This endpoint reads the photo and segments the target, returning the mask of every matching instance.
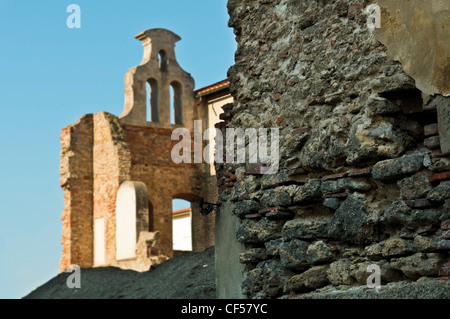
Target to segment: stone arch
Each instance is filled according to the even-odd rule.
[[[148,231],[149,225],[149,202],[147,188],[145,184],[141,182],[126,181],[121,184],[118,191],[116,201],[116,260],[123,260],[130,259],[136,257],[136,244],[138,240],[139,233],[142,231]]]

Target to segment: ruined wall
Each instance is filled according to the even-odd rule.
[[[104,218],[105,224],[105,262],[109,265],[114,264],[116,260],[116,220],[115,216],[116,212],[116,197],[120,184],[124,181],[130,180],[131,162],[131,156],[129,147],[125,140],[125,134],[119,123],[117,118],[113,115],[105,112],[101,112],[94,115],[94,137],[92,146],[93,152],[93,180],[94,202],[93,207],[94,215],[94,219]]]
[[[234,66],[228,71],[234,103],[226,108],[220,128],[278,128],[280,135],[280,169],[275,175],[262,175],[258,166],[246,164],[216,164],[220,189],[219,204],[240,219],[237,231],[229,234],[246,248],[239,256],[230,256],[245,266],[240,288],[243,295],[252,298],[272,298],[308,292],[325,287],[329,290],[366,284],[368,264],[377,264],[381,269],[382,283],[431,279],[448,280],[449,268],[450,160],[440,152],[436,107],[449,107],[447,98],[424,95],[416,88],[414,80],[403,71],[402,65],[389,57],[386,48],[366,25],[367,17],[363,12],[369,1],[340,0],[336,1],[270,0],[258,1],[230,0],[227,6],[238,44]]]
[[[192,227],[193,249],[197,251],[205,249],[213,244],[213,233],[214,225],[210,222],[214,220],[213,216],[204,217],[197,213],[198,200],[203,197],[207,200],[215,201],[217,196],[217,188],[208,183],[208,176],[204,173],[206,164],[175,164],[171,158],[171,150],[178,141],[171,141],[172,128],[154,128],[124,125],[127,142],[130,146],[132,160],[131,179],[144,182],[149,190],[149,200],[153,206],[154,216],[153,224],[155,230],[160,231],[161,245],[162,252],[168,256],[172,256],[172,199],[178,198],[194,202],[192,216]]]
[[[61,186],[64,191],[64,208],[61,219],[63,228],[61,242],[63,249],[62,257],[60,263],[60,271],[64,271],[70,264],[76,264],[82,267],[88,267],[92,265],[93,261],[93,184],[92,176],[93,168],[93,154],[92,150],[93,136],[93,115],[89,114],[84,116],[76,123],[67,127],[62,130],[60,139],[62,144],[60,169],[61,175]]]
[[[60,271],[64,271],[70,264],[77,264],[81,267],[88,267],[109,265],[139,270],[149,265],[149,261],[158,262],[165,260],[162,256],[172,257],[172,200],[177,197],[192,202],[192,226],[193,250],[202,251],[214,244],[214,213],[204,217],[198,213],[198,202],[202,197],[209,202],[215,202],[218,195],[215,176],[209,176],[207,164],[174,164],[171,158],[172,147],[179,141],[171,141],[172,129],[140,126],[122,125],[117,116],[104,112],[93,115],[85,115],[76,123],[62,130],[61,141],[62,145],[61,160],[61,184],[64,191],[64,201],[62,241],[63,253],[60,264]],[[116,200],[120,185],[126,181],[141,181],[147,186],[150,215],[146,216],[137,216],[137,260],[118,261],[116,257]],[[94,236],[93,221],[103,218],[105,226],[104,234],[97,234],[105,240],[105,250],[104,263],[95,265]],[[151,242],[148,253],[149,260],[143,260],[145,242]]]

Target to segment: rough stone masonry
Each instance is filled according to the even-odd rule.
[[[397,281],[403,285],[415,282],[444,284],[444,296],[450,297],[448,282],[450,271],[450,162],[447,138],[448,130],[449,91],[438,83],[449,83],[448,63],[436,65],[448,51],[430,50],[422,40],[423,47],[406,50],[400,42],[394,45],[405,63],[425,63],[430,60],[429,51],[440,57],[430,62],[429,71],[437,70],[432,77],[433,83],[428,83],[427,68],[406,67],[391,56],[392,38],[385,35],[401,25],[399,21],[409,14],[426,28],[427,12],[438,10],[439,21],[447,21],[450,10],[442,1],[419,2],[414,9],[404,3],[402,10],[391,10],[393,1],[382,1],[382,30],[369,30],[364,9],[372,2],[356,0],[229,0],[230,25],[234,30],[238,47],[229,76],[234,103],[224,107],[223,121],[216,126],[225,133],[225,128],[280,128],[280,170],[274,175],[262,175],[257,164],[217,164],[220,208],[216,218],[217,288],[219,297],[276,298],[292,297],[311,292],[342,290],[367,283],[367,266],[373,264],[380,266],[382,286]],[[384,32],[385,44],[376,38]],[[420,77],[421,89],[416,84],[416,76]],[[413,76],[404,70],[413,70]]]

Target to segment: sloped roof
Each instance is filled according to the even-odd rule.
[[[195,97],[199,97],[207,95],[212,93],[229,87],[230,83],[231,82],[227,79],[220,81],[204,87],[194,91],[194,93]]]

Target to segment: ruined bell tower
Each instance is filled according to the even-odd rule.
[[[125,106],[120,119],[123,124],[157,127],[168,127],[172,124],[193,126],[194,102],[194,79],[178,65],[175,55],[175,44],[181,38],[169,30],[161,29],[151,29],[137,35],[136,39],[142,41],[144,49],[143,59],[140,65],[129,70],[125,77]],[[172,102],[170,91],[171,86],[174,94]],[[146,106],[150,97],[150,109]],[[150,87],[150,94],[146,89],[146,85]],[[171,108],[174,114],[171,115]]]
[[[62,130],[61,173],[61,186],[64,191],[64,208],[62,216],[63,225],[62,238],[63,252],[60,264],[60,272],[72,263],[84,267],[114,266],[141,271],[148,269],[150,265],[173,255],[172,230],[172,200],[178,198],[191,202],[192,218],[191,232],[193,250],[202,250],[214,244],[214,214],[204,217],[197,212],[200,198],[210,202],[217,201],[217,189],[215,176],[210,173],[210,167],[207,163],[191,164],[175,164],[171,158],[171,149],[178,141],[171,141],[172,130],[179,127],[187,128],[193,134],[193,120],[201,120],[208,126],[208,108],[194,97],[194,79],[178,65],[175,55],[175,43],[182,38],[167,29],[150,29],[137,35],[137,39],[143,43],[144,52],[142,62],[128,71],[125,77],[125,103],[123,112],[119,117],[105,112],[83,115],[80,120]]]

